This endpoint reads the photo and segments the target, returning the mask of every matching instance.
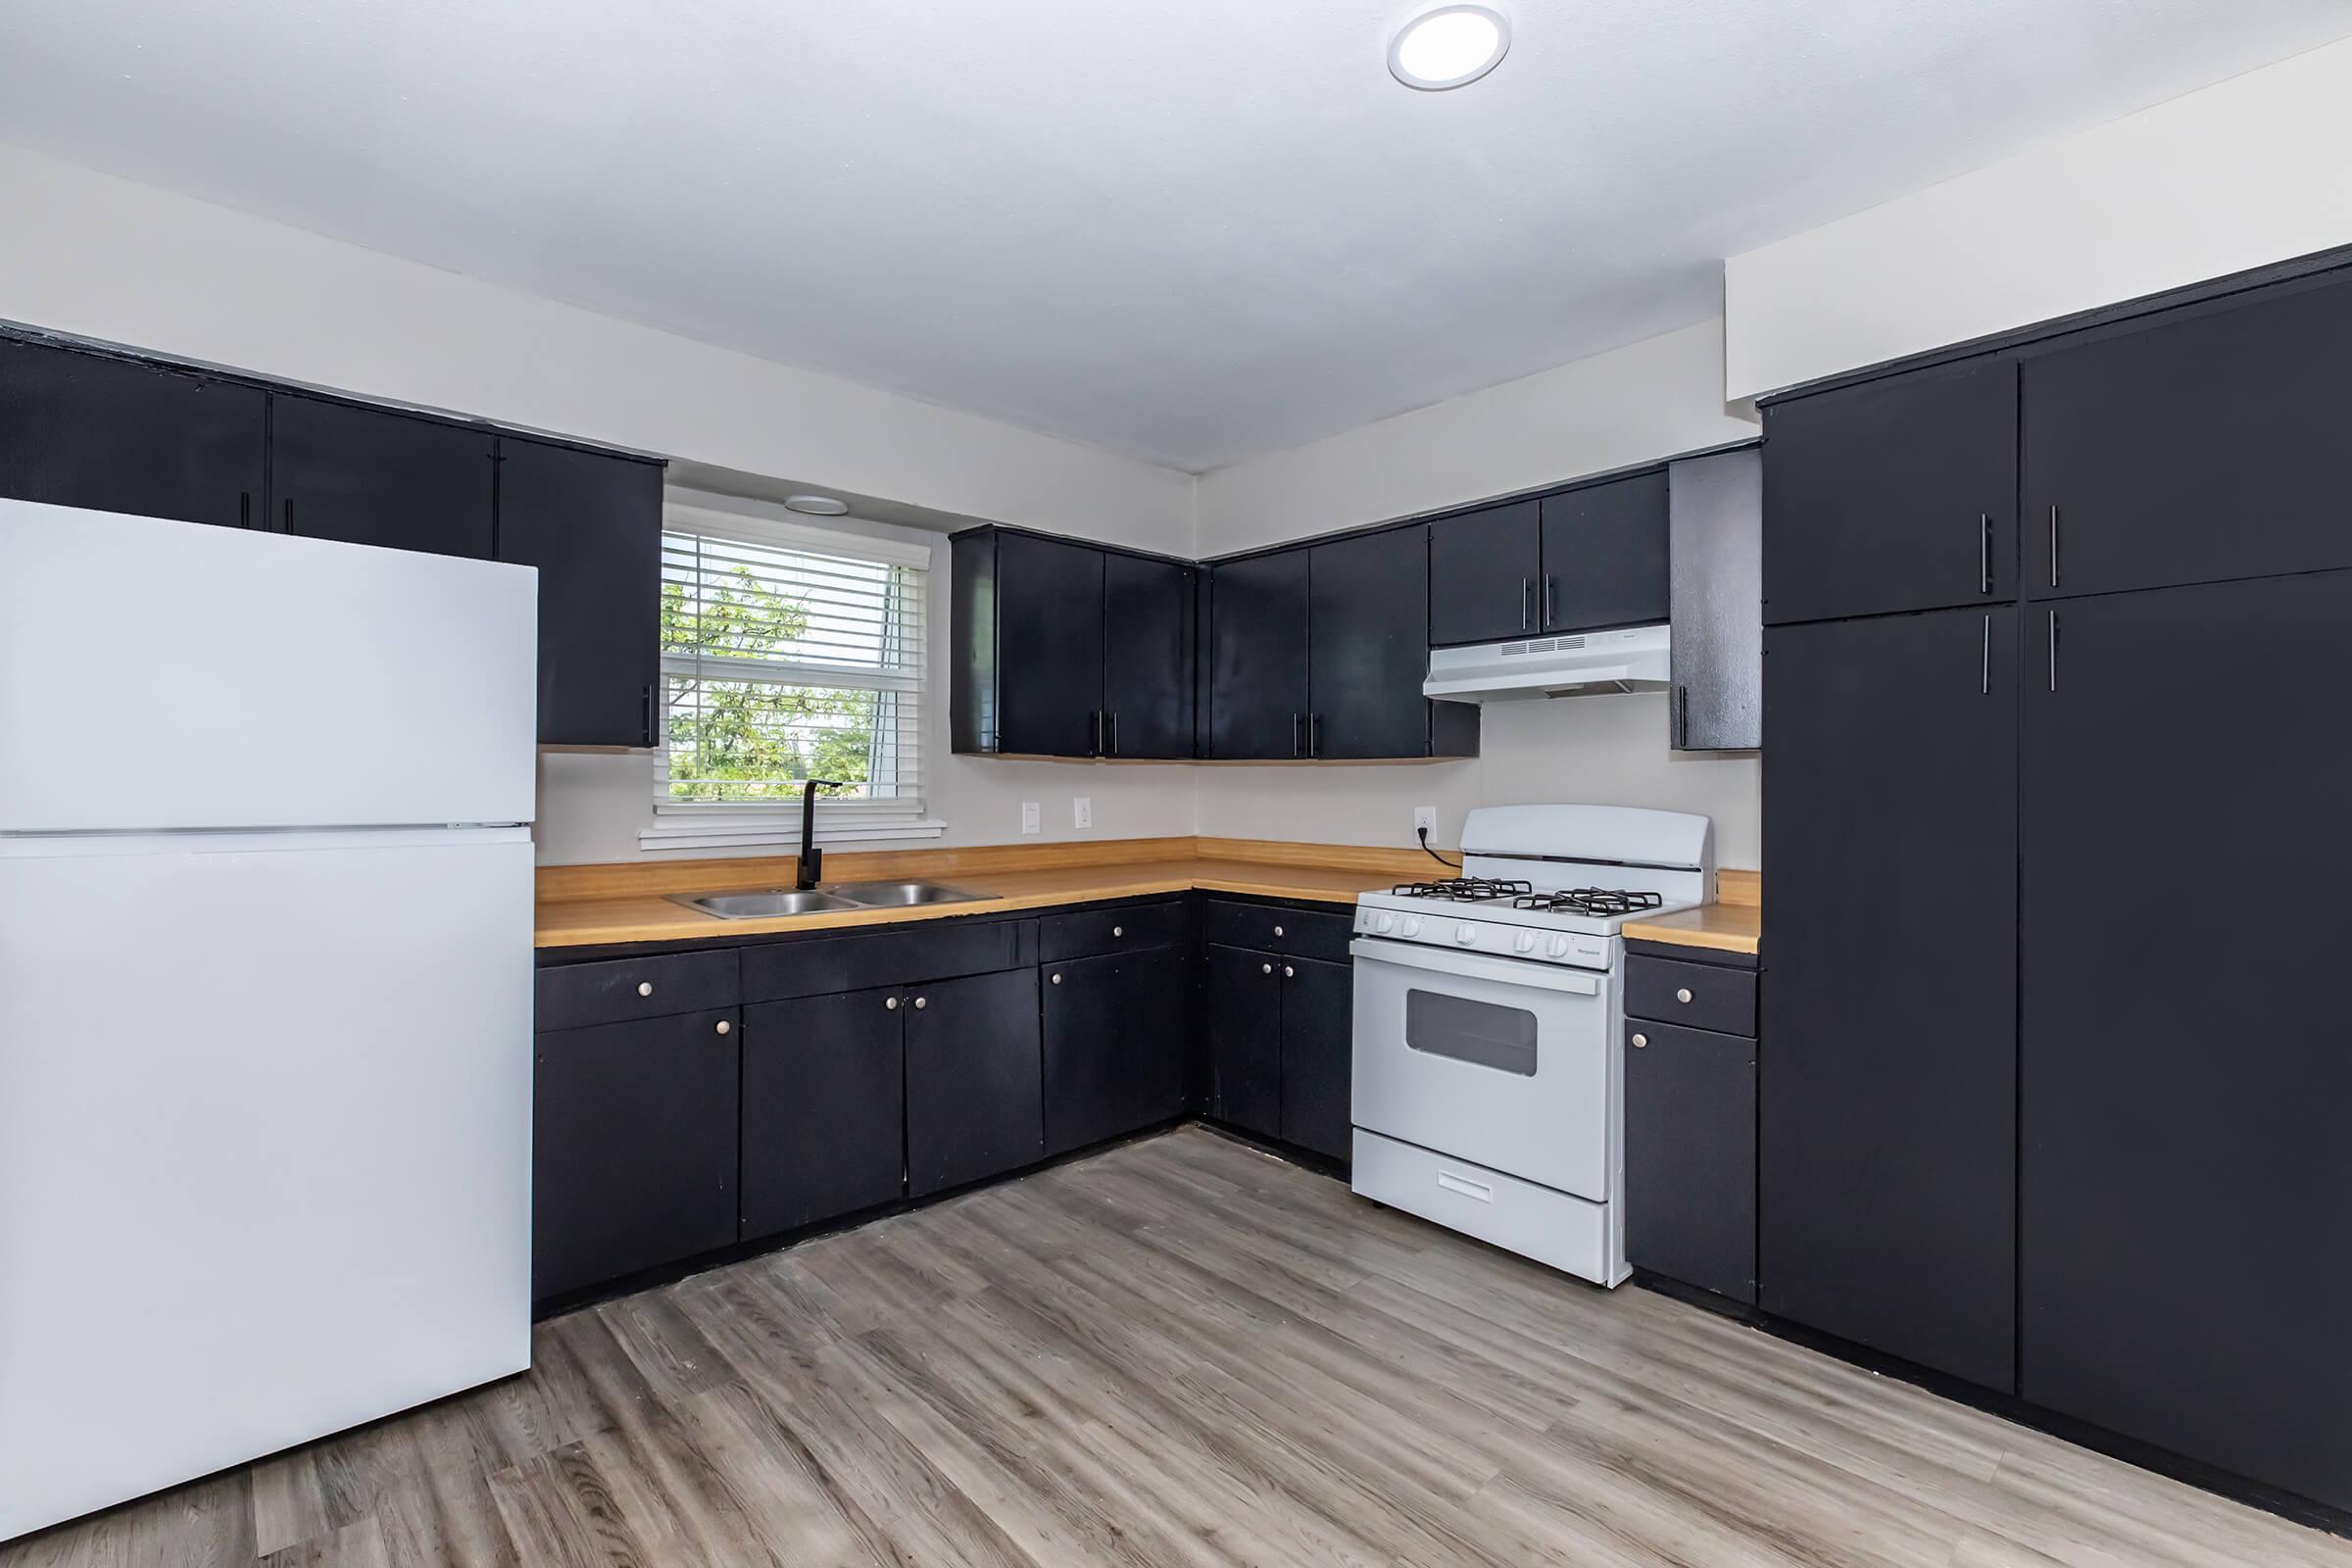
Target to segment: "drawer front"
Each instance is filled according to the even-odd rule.
[[[1208,901],[1205,936],[1210,943],[1342,962],[1347,961],[1353,923],[1351,910],[1310,910],[1285,906],[1244,904],[1223,900]]]
[[[1752,971],[1715,965],[1630,956],[1626,967],[1626,1015],[1751,1038],[1756,1034],[1756,974]]]
[[[735,1005],[740,996],[737,953],[729,950],[675,954],[541,968],[536,975],[536,1028],[541,1031],[592,1026]]]
[[[1596,1283],[1617,1284],[1608,1255],[1607,1207],[1499,1172],[1359,1129],[1353,1132],[1350,1185],[1354,1193]]]
[[[813,939],[747,948],[743,953],[743,992],[745,1001],[755,1003],[948,979],[1012,968],[1036,962],[1037,921],[1030,919],[968,922],[928,922],[852,936]]]
[[[1042,962],[1052,963],[1101,955],[1179,944],[1186,935],[1186,906],[1179,900],[1156,904],[1049,915],[1038,920],[1040,956]]]

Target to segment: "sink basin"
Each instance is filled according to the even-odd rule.
[[[691,896],[673,895],[670,901],[719,919],[754,919],[855,909],[870,906],[823,890],[807,891],[780,889]]]
[[[826,885],[826,891],[859,906],[875,907],[909,906],[978,901],[988,896],[927,881],[868,881]]]

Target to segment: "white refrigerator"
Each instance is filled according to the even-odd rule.
[[[0,1542],[527,1368],[529,1358],[529,1215],[536,573],[528,568],[0,500]]]

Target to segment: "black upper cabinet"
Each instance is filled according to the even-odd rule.
[[[2023,575],[2029,597],[2054,597],[2352,566],[2352,498],[2340,450],[2352,404],[2343,369],[2352,362],[2352,283],[2339,280],[2275,291],[2141,323],[2026,362],[2024,373],[2024,484],[2030,539]]]
[[[741,1136],[741,1235],[747,1240],[798,1228],[894,1200],[903,1194],[905,1094],[901,1009],[889,1006],[897,991],[861,991],[757,1004],[744,1009]]]
[[[2022,1393],[2033,1401],[2338,1507],[2352,1507],[2352,1362],[2340,1350],[2352,1261],[2342,1203],[2352,1189],[2352,1054],[2344,1043],[2341,803],[2352,748],[2336,715],[2352,679],[2352,571],[2103,596],[2030,609],[2025,641],[2022,1126]],[[1781,944],[1783,906],[1772,910],[1771,953]]]
[[[1551,633],[1663,623],[1670,615],[1669,506],[1667,473],[1662,468],[1545,497],[1541,504],[1542,578],[1536,598],[1539,628]]]
[[[1526,635],[1538,628],[1540,582],[1544,568],[1541,507],[1537,501],[1523,501],[1442,518],[1429,525],[1429,632],[1431,645],[1477,644]]]
[[[1108,551],[1103,556],[1102,692],[1107,756],[1142,759],[1183,759],[1193,756],[1193,646],[1197,567],[1177,563]]]
[[[1765,411],[1763,619],[1770,624],[1996,602],[2016,596],[2018,370],[2012,358],[1921,371],[1772,405]]]
[[[1285,1141],[1340,1160],[1348,1159],[1351,1152],[1351,1082],[1352,974],[1348,964],[1294,957],[1282,958],[1279,1134]]]
[[[1076,757],[1097,755],[1102,709],[1103,556],[1096,549],[1019,534],[1000,534],[996,542],[997,655],[999,662],[997,749],[1008,754]]]
[[[1766,638],[1765,860],[1804,870],[1778,885],[1766,916],[1760,1124],[1760,1301],[1780,1315],[1995,1390],[2013,1387],[2015,1311],[2017,610],[2006,607],[1776,628]]]
[[[906,1092],[906,1148],[909,1195],[919,1197],[1036,1162],[1045,1152],[1038,972],[1032,967],[919,985],[902,992]]]
[[[267,393],[204,376],[50,345],[0,337],[0,496],[24,501],[231,526],[259,522],[263,504]]]
[[[1428,669],[1428,602],[1427,532],[1418,526],[1356,535],[1313,547],[1309,553],[1310,710],[1304,746],[1308,756],[1321,759],[1385,759],[1427,755],[1430,747],[1430,704],[1420,693]]]
[[[660,606],[662,469],[656,464],[504,436],[499,440],[497,557],[502,561],[534,566],[539,570],[538,738],[542,744],[629,747],[654,745],[654,696],[660,684]]]
[[[279,393],[271,398],[270,528],[306,537],[484,560],[493,556],[494,437],[489,431],[378,410]]]
[[[1299,548],[1216,564],[1210,572],[1208,755],[1216,759],[1249,760],[1305,757],[1305,717],[1309,710],[1309,551]]]

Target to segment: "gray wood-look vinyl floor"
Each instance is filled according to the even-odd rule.
[[[206,1564],[408,1564],[1140,1565],[1901,1565],[1906,1568],[2352,1566],[2352,1546],[1632,1288],[1606,1294],[1352,1198],[1343,1186],[1191,1128],[541,1325],[531,1374],[0,1549],[0,1568]]]

